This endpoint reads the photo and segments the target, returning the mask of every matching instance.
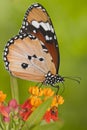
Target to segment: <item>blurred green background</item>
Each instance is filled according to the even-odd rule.
[[[60,64],[60,69],[59,71],[61,75],[68,76],[78,76],[82,78],[80,85],[79,85],[73,81],[68,80],[65,84],[65,90],[63,94],[65,101],[64,105],[60,106],[59,112],[60,118],[64,120],[64,125],[62,129],[63,130],[83,130],[87,129],[87,1],[85,0],[80,0],[78,1],[74,0],[68,1],[70,0],[35,0],[0,0],[0,90],[3,90],[5,94],[6,92],[7,94],[7,101],[12,98],[11,97],[10,82],[10,77],[9,73],[5,70],[2,56],[4,47],[9,38],[10,38],[17,34],[19,30],[22,23],[22,21],[25,12],[30,5],[35,2],[38,2],[44,6],[47,10],[53,22],[55,28],[56,34],[58,38],[60,50],[61,63]],[[34,83],[18,79],[19,90],[20,94],[20,102],[22,103],[28,97],[28,93],[27,91],[29,86],[32,86],[37,83]]]

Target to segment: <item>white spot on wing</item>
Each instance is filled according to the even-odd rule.
[[[28,22],[26,22],[26,26],[28,26]]]
[[[22,30],[20,30],[20,33],[22,33]]]
[[[40,5],[38,8],[42,9],[42,7]]]
[[[47,35],[46,34],[45,38],[47,41],[50,40],[52,40],[52,37],[50,37]]]
[[[57,47],[58,47],[57,43],[56,46]]]
[[[25,27],[26,26],[22,26],[23,30]]]
[[[7,54],[5,51],[4,53],[5,57]]]
[[[16,35],[14,39],[16,40],[18,37]]]
[[[54,30],[51,24],[50,26],[52,34],[53,32],[54,34]]]
[[[21,36],[20,34],[19,38],[23,38],[22,34]]]
[[[8,48],[5,48],[6,53],[8,50]]]
[[[7,45],[8,46],[11,44],[8,42]]]
[[[49,37],[50,40],[52,40],[52,37]]]
[[[40,23],[39,23],[45,31],[49,31],[50,30],[49,23],[46,23],[42,22]]]
[[[32,21],[32,25],[37,28],[41,27],[40,26],[46,31],[52,31],[50,32],[54,33],[54,29],[53,29],[52,25],[51,25],[47,22],[48,23],[40,22],[40,23],[36,21]]]
[[[23,21],[23,25],[25,25],[25,21]]]
[[[4,61],[6,61],[6,57],[4,57]]]
[[[32,25],[37,28],[39,28],[39,23],[36,21],[32,21]]]
[[[8,62],[5,62],[6,67],[8,64]]]
[[[49,40],[49,38],[47,34],[45,37],[46,40]]]
[[[12,41],[14,40],[10,40],[10,43],[14,42]]]
[[[56,35],[54,35],[54,39],[56,40]]]
[[[51,26],[48,22],[46,23],[45,23],[48,30],[50,31],[51,30]]]
[[[33,30],[34,33],[36,33],[36,30]]]
[[[34,3],[34,7],[37,7],[38,6],[37,2],[35,5]]]

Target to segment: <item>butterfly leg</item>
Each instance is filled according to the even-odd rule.
[[[42,87],[43,83],[37,83],[36,85],[38,88],[40,94],[41,89],[40,88]]]
[[[62,95],[65,89],[64,83],[62,82],[61,90],[62,89],[60,92],[60,95]],[[57,87],[57,90],[56,94],[57,96],[60,88],[59,84],[58,86],[54,86],[56,89]]]
[[[40,88],[42,85],[42,83],[37,83],[36,86],[38,86]]]
[[[57,96],[60,88],[59,85],[57,86],[52,85],[52,87],[56,88],[57,89],[56,94]]]
[[[57,88],[56,95],[58,95],[59,89],[59,85],[55,87]]]

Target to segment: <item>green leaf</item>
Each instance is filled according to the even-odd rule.
[[[57,122],[53,122],[48,124],[42,125],[38,125],[31,130],[60,130],[63,125],[63,122],[61,121],[55,121]]]
[[[30,116],[26,123],[26,124],[28,128],[29,129],[35,126],[39,123],[40,123],[41,120],[43,116],[51,104],[53,97],[51,97],[48,99],[37,108]]]

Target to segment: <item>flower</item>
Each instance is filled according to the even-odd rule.
[[[49,123],[53,120],[54,121],[58,120],[58,110],[56,106],[53,107],[45,113],[45,114],[43,118],[47,123]]]
[[[36,110],[34,109],[37,108],[42,102],[41,98],[40,98],[36,96],[31,96],[30,98],[30,102],[33,107],[32,110]]]
[[[43,91],[44,92],[44,96],[49,96],[47,97],[52,96],[54,95],[54,91],[50,88],[44,88]]]
[[[8,114],[6,110],[4,105],[2,104],[0,104],[0,115],[1,113],[4,117],[8,117]]]
[[[6,93],[5,95],[1,90],[0,93],[0,113],[2,118],[0,118],[4,120],[2,122],[4,125],[6,121],[6,125],[8,123],[9,127],[10,125],[14,125],[12,127],[15,125],[16,127],[19,123],[19,128],[22,128],[26,121],[33,112],[38,107],[45,101],[50,97],[54,98],[53,99],[51,105],[47,109],[42,119],[46,121],[48,123],[52,122],[50,121],[55,121],[59,119],[58,116],[58,105],[63,104],[64,102],[64,101],[63,97],[59,95],[55,95],[54,91],[50,88],[39,88],[36,86],[34,86],[29,88],[29,92],[30,94],[28,98],[22,105],[18,104],[16,100],[15,99],[11,99],[6,106],[4,103],[4,101],[6,97]]]
[[[17,113],[16,112],[18,113],[18,106],[17,101],[14,99],[13,99],[9,101],[8,106],[5,106],[4,108],[7,113],[8,113],[8,117],[4,116],[3,118],[5,122],[10,122],[11,115],[12,114],[13,116],[14,114],[14,118],[15,118],[15,114],[13,113]],[[11,114],[10,114],[10,113],[11,113]]]
[[[29,88],[29,93],[35,96],[42,96],[43,94],[43,90],[42,89],[37,87],[38,86],[34,86]]]
[[[5,107],[3,103],[4,102],[6,98],[6,94],[4,94],[1,90],[0,92],[0,114],[1,114],[6,117],[8,117],[8,113],[6,112]]]
[[[51,113],[51,119],[55,120],[54,121],[58,120],[58,108],[55,106],[54,106],[50,109]]]
[[[47,111],[44,116],[44,119],[48,122],[52,121],[50,120],[56,121],[54,120],[58,120],[58,105],[65,103],[64,102],[64,100],[62,96],[58,95],[54,95],[54,91],[50,88],[39,88],[35,86],[34,87],[30,87],[29,89],[29,93],[32,95],[29,97],[30,104],[32,105],[31,111],[33,112],[38,106],[39,108],[40,103],[41,104],[51,96],[53,96],[53,100],[51,105],[47,110]],[[28,119],[28,116],[27,117]]]
[[[58,95],[58,104],[61,105],[64,103],[64,100],[62,96]]]
[[[0,93],[0,101],[1,103],[5,101],[4,100],[6,99],[6,94],[4,94],[1,90]]]
[[[24,121],[26,121],[31,113],[32,113],[32,109],[31,111],[32,107],[32,106],[29,100],[28,100],[24,102],[25,103],[21,105],[20,115]]]
[[[56,106],[57,108],[59,104],[60,105],[64,103],[64,101],[63,97],[59,95],[55,95],[52,102],[51,106]]]
[[[14,109],[18,108],[18,105],[16,100],[14,99],[12,99],[8,104],[9,108],[12,109],[10,108]]]
[[[10,122],[10,118],[9,114],[10,112],[10,108],[7,106],[5,106],[5,110],[8,114],[8,116],[4,116],[3,114],[3,118],[4,122]]]
[[[64,101],[63,97],[59,95],[55,95],[53,98],[53,100],[50,108],[48,109],[43,118],[47,123],[49,123],[53,120],[54,121],[58,120],[58,105],[65,103],[64,102]],[[50,89],[50,91],[51,91],[51,90]]]

